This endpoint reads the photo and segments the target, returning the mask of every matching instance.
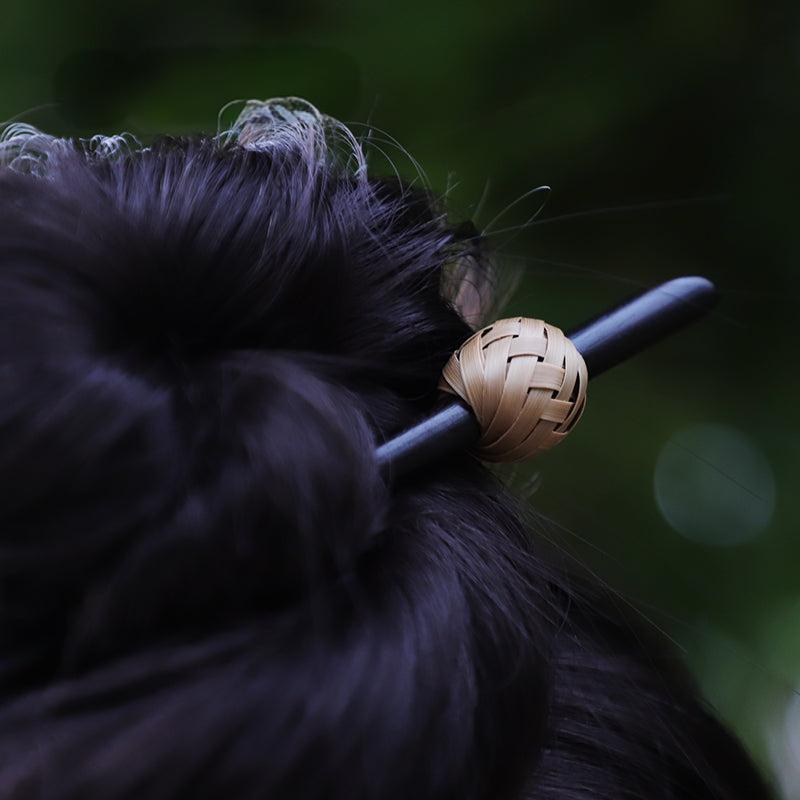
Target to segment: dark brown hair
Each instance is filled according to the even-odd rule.
[[[388,490],[375,469],[374,445],[432,407],[442,363],[470,331],[441,288],[454,264],[481,265],[480,239],[451,224],[432,198],[397,181],[368,178],[360,149],[347,131],[300,102],[251,104],[235,130],[217,137],[158,141],[145,148],[120,138],[68,143],[16,125],[0,152],[0,318],[0,798],[27,800],[258,798],[630,800],[758,800],[769,796],[739,745],[702,706],[671,653],[605,604],[602,593],[553,564],[521,521],[513,501],[490,473],[463,455],[421,471]]]

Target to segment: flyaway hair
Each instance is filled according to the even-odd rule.
[[[157,140],[144,147],[128,136],[77,141],[53,138],[20,123],[7,129],[0,146],[0,793],[2,800],[276,799],[341,800],[759,800],[770,796],[741,747],[700,702],[674,654],[606,600],[603,593],[550,557],[499,480],[470,458],[451,456],[388,487],[378,472],[373,447],[433,408],[442,366],[471,332],[464,309],[481,310],[493,280],[485,245],[472,226],[453,223],[431,192],[369,175],[362,146],[349,130],[298,99],[248,103],[236,124],[215,136]]]

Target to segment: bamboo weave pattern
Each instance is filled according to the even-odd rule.
[[[585,407],[588,373],[582,356],[561,330],[540,320],[517,317],[498,321],[475,333],[451,357],[444,368],[439,388],[460,397],[470,406],[480,425],[481,436],[476,454],[485,461],[508,462],[525,460],[554,446],[564,438],[578,421]]]

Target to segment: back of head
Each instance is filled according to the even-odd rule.
[[[481,281],[482,244],[474,232],[451,224],[433,198],[398,183],[369,178],[360,146],[346,129],[299,101],[250,104],[232,130],[214,138],[160,139],[146,149],[120,138],[67,142],[16,125],[0,149],[0,306],[0,628],[0,795],[4,798],[383,798],[748,798],[768,796],[736,743],[704,710],[666,655],[540,555],[504,490],[475,462],[453,458],[388,489],[375,469],[374,443],[414,420],[434,403],[440,368],[470,331],[452,303],[454,275]]]

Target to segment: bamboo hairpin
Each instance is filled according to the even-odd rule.
[[[692,276],[673,279],[627,300],[564,335],[559,329],[544,322],[519,317],[497,322],[475,333],[451,358],[443,372],[440,388],[458,397],[431,416],[376,448],[376,456],[383,474],[392,479],[458,449],[475,448],[477,455],[487,461],[520,461],[554,445],[571,431],[584,410],[587,381],[698,319],[710,310],[717,298],[716,288],[707,278]]]

